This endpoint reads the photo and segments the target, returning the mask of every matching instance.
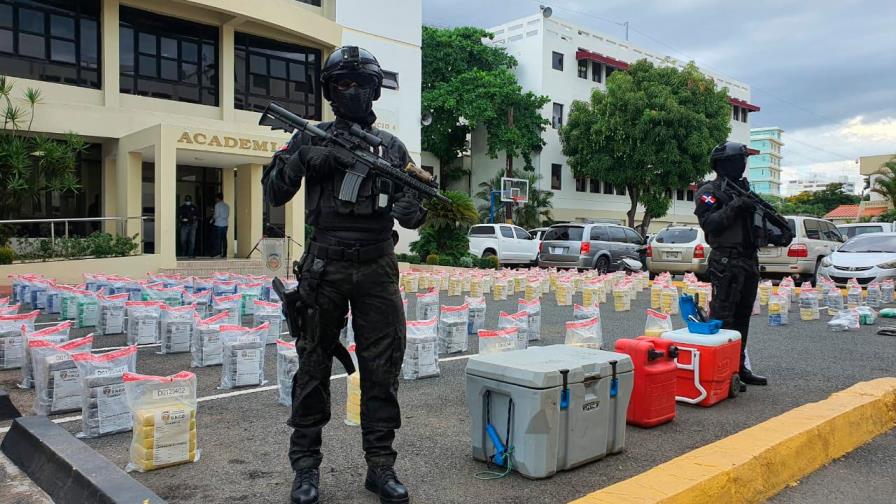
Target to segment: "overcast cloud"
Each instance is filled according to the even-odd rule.
[[[630,41],[680,59],[694,59],[700,66],[749,84],[752,89],[752,101],[763,109],[751,117],[751,127],[779,126],[785,129],[784,180],[813,173],[825,175],[848,174],[858,177],[857,157],[896,152],[896,0],[738,0],[577,0],[423,0],[424,23],[441,26],[470,25],[488,27],[537,12],[539,3],[551,6],[556,17],[622,38],[625,30],[615,22],[631,21]]]

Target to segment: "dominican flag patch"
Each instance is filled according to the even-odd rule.
[[[703,194],[700,199],[704,203],[708,206],[713,206],[716,202],[716,198],[710,194]]]

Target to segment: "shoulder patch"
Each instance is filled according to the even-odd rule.
[[[709,206],[713,206],[717,201],[715,197],[711,194],[706,193],[708,194],[705,194],[701,195],[700,200],[702,202],[706,205]]]

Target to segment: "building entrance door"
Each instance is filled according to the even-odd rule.
[[[177,165],[176,195],[178,207],[183,204],[185,195],[190,195],[199,212],[199,220],[198,227],[195,237],[195,256],[211,257],[213,240],[211,219],[213,215],[216,201],[216,195],[222,191],[222,174],[223,170],[219,168],[184,165]],[[186,252],[180,239],[180,224],[178,224],[177,256],[183,256]]]

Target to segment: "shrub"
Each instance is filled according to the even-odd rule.
[[[428,265],[436,265],[441,263],[441,259],[439,255],[435,254],[429,254],[426,258],[425,263]]]
[[[4,265],[8,264],[12,264],[15,259],[15,253],[12,248],[7,246],[2,246],[4,247],[0,247],[0,264]]]
[[[397,262],[407,262],[408,258],[408,254],[400,253],[396,254],[395,254]]]
[[[454,266],[455,262],[453,258],[449,256],[439,256],[438,259],[437,264],[441,266]]]
[[[483,258],[479,259],[479,267],[486,269],[499,269],[500,263],[496,256],[488,256]]]
[[[411,254],[407,256],[407,261],[408,263],[413,265],[417,265],[421,263],[419,255]]]
[[[461,258],[460,258],[458,262],[458,266],[466,268],[472,268],[473,266],[473,258],[470,256],[466,256]]]

